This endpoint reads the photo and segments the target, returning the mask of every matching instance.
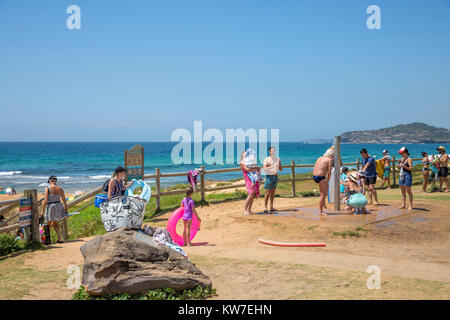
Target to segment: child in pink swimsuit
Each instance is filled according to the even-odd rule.
[[[192,245],[190,241],[190,233],[192,222],[193,214],[195,214],[200,224],[201,220],[196,211],[193,199],[191,197],[193,193],[194,192],[192,187],[190,187],[186,189],[186,194],[185,198],[183,198],[181,205],[184,209],[184,213],[182,219],[184,223],[183,238],[184,242],[184,246],[188,245],[188,247]]]

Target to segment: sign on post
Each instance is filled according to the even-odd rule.
[[[19,221],[20,227],[30,227],[32,224],[32,199],[22,199],[20,200],[19,209]]]
[[[124,150],[125,168],[127,171],[126,178],[126,182],[133,179],[142,180],[144,176],[144,150],[143,146],[139,145],[135,145],[134,147],[129,150]]]

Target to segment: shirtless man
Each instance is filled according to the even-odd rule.
[[[383,179],[382,186],[381,184],[381,188],[382,190],[386,181],[388,185],[388,187],[386,188],[391,189],[390,176],[390,162],[391,158],[387,150],[383,150],[383,157],[379,160],[382,160],[384,164]]]
[[[316,183],[318,183],[320,192],[319,207],[319,215],[327,215],[323,212],[323,208],[326,208],[325,199],[327,195],[328,189],[328,183],[330,179],[331,175],[332,166],[334,155],[334,149],[330,148],[325,153],[325,154],[317,159],[313,171],[313,178]]]
[[[442,192],[442,186],[444,182],[446,186],[446,191],[448,194],[449,189],[448,184],[448,160],[449,158],[448,154],[446,154],[444,145],[437,148],[437,149],[439,153],[439,161],[438,159],[439,165],[439,169],[438,174],[440,186],[440,192]]]

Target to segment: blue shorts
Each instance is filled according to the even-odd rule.
[[[264,189],[275,189],[277,185],[278,181],[278,175],[266,175],[266,177],[264,185]]]
[[[412,175],[409,173],[405,173],[403,177],[403,181],[400,177],[399,180],[399,185],[402,186],[412,186]]]

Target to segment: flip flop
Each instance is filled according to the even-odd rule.
[[[272,208],[271,207],[270,211],[280,211],[278,209]]]
[[[265,211],[264,209],[264,213],[267,214],[270,212],[266,209]]]

